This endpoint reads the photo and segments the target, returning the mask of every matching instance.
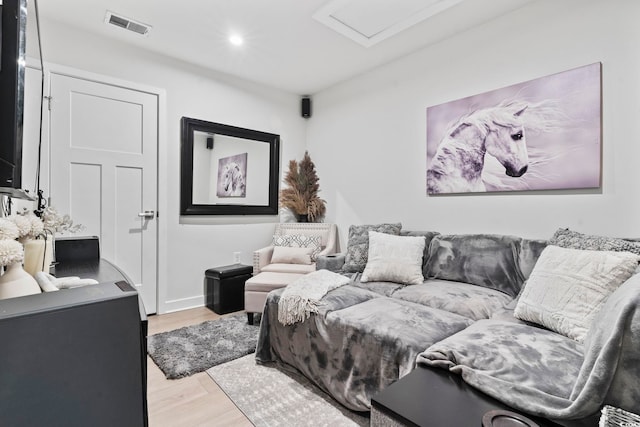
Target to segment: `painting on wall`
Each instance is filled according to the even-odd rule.
[[[601,63],[596,63],[567,71],[427,108],[427,162],[426,183],[428,195],[464,193],[599,188],[601,181]]]
[[[237,197],[242,198],[246,197],[246,187],[247,163],[248,153],[244,153],[218,159],[217,191],[217,197]]]

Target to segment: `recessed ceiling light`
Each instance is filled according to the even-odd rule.
[[[244,43],[244,39],[239,35],[235,34],[233,34],[228,39],[231,44],[235,46],[240,46]]]

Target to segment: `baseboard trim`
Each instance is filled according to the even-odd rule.
[[[180,299],[166,301],[161,304],[162,308],[159,314],[165,314],[204,306],[204,295]]]

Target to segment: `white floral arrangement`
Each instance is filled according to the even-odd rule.
[[[44,225],[43,221],[31,212],[25,211],[25,213],[12,215],[8,217],[8,220],[14,222],[17,227],[19,232],[18,239],[22,241],[30,239],[35,239],[43,235],[44,231]]]
[[[51,207],[47,207],[43,212],[41,217],[45,230],[52,233],[75,233],[83,230],[84,226],[80,224],[74,224],[72,218],[67,214],[63,215],[59,214],[55,208]]]
[[[53,207],[47,207],[42,213],[41,218],[26,209],[21,212],[5,218],[0,218],[0,266],[7,266],[24,260],[24,252],[23,243],[30,239],[36,239],[40,237],[47,239],[47,234],[62,233],[66,232],[73,233],[80,231],[84,228],[82,225],[74,224],[69,215],[60,215]]]
[[[21,243],[15,240],[6,240],[2,239],[4,240],[0,240],[0,265],[4,266],[8,266],[18,262],[22,262],[24,257],[24,252],[23,247]]]
[[[20,234],[20,232],[16,224],[12,221],[8,219],[4,218],[0,218],[0,241],[7,240],[14,240],[18,238]]]
[[[17,239],[21,240],[34,239],[45,236],[46,234],[65,233],[75,233],[83,230],[85,226],[78,224],[74,224],[72,218],[67,214],[62,216],[54,207],[47,207],[38,216],[24,207],[22,212],[12,215],[6,218],[17,226],[18,234]],[[8,237],[2,237],[2,224],[0,221],[0,239],[10,238]]]

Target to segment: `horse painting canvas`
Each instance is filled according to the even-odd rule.
[[[244,153],[236,155],[218,159],[217,194],[218,197],[238,197],[242,198],[246,196],[247,153]]]
[[[601,173],[601,64],[598,63],[474,96],[427,108],[427,164],[426,183],[428,195],[456,193],[595,188],[600,187]]]

